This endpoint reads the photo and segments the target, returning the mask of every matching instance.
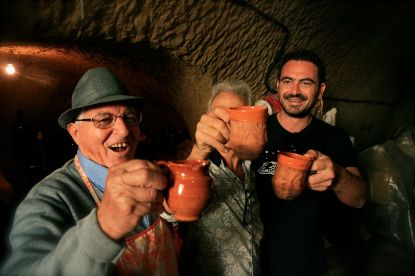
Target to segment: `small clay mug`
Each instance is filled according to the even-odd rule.
[[[259,157],[267,141],[266,132],[266,121],[268,117],[267,108],[264,106],[240,106],[233,108],[228,108],[228,112],[230,113],[230,138],[228,143],[230,147],[241,160],[253,160]]]
[[[286,152],[279,152],[277,158],[277,162],[275,171],[272,180],[272,184],[275,195],[280,198],[287,200],[291,200],[295,198],[301,194],[305,187],[306,179],[307,178],[309,169],[312,163],[312,158],[307,157],[303,155],[294,153]]]
[[[166,191],[166,209],[174,215],[177,220],[182,221],[193,221],[197,220],[209,201],[212,193],[212,180],[209,175],[208,170],[210,163],[208,160],[178,160],[176,161],[157,161],[156,164],[162,168],[167,168],[170,173],[168,187]]]

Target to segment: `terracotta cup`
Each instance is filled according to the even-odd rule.
[[[291,200],[295,198],[301,194],[305,187],[306,179],[308,175],[308,172],[312,162],[312,159],[303,155],[287,152],[279,152],[277,158],[277,162],[275,171],[272,180],[272,184],[275,195],[280,198],[287,200]]]
[[[268,117],[267,108],[264,106],[242,106],[228,109],[230,115],[230,133],[229,146],[241,160],[253,160],[259,157],[267,141],[266,132],[266,121]]]
[[[168,169],[170,176],[166,199],[167,208],[175,217],[178,221],[193,221],[197,220],[209,201],[212,191],[212,180],[208,173],[208,169],[210,162],[207,160],[179,160],[175,161],[157,161],[157,165]]]

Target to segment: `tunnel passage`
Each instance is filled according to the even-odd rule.
[[[145,44],[133,45],[111,44],[111,46],[89,42],[75,45],[51,44],[32,44],[4,45],[0,47],[0,60],[1,64],[0,81],[2,85],[0,89],[0,113],[2,134],[0,140],[0,164],[5,176],[18,187],[16,192],[23,195],[37,180],[73,157],[77,149],[67,132],[57,125],[57,117],[71,105],[71,94],[78,80],[86,70],[92,67],[105,66],[110,68],[126,86],[131,94],[146,98],[147,104],[143,110],[143,120],[141,126],[141,141],[138,147],[137,157],[151,160],[172,159],[183,156],[183,151],[188,149],[182,141],[191,141],[188,124],[174,103],[179,102],[185,93],[177,84],[177,80],[181,80],[182,69],[180,64],[173,60],[162,49],[153,49]],[[4,71],[5,64],[13,64],[16,70],[15,75],[7,75]],[[40,162],[38,158],[43,158],[42,171],[33,172],[34,164]],[[18,115],[23,132],[14,131]],[[40,141],[46,156],[40,157],[37,148]],[[177,153],[178,147],[182,152]]]

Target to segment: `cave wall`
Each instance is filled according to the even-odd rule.
[[[156,81],[147,83],[146,95],[152,103],[166,102],[181,115],[190,133],[194,133],[196,122],[204,110],[212,83],[228,78],[238,78],[246,80],[253,88],[256,100],[263,97],[275,83],[275,71],[271,65],[281,51],[301,47],[315,49],[326,62],[328,86],[324,98],[326,112],[332,107],[338,108],[337,123],[354,137],[358,151],[391,138],[401,126],[415,123],[414,106],[415,99],[402,80],[411,76],[412,72],[407,65],[413,60],[413,33],[409,26],[413,23],[407,1],[371,1],[287,0],[276,1],[258,0],[251,1],[223,0],[190,1],[178,0],[104,1],[100,0],[82,1],[35,1],[2,1],[1,45],[29,44],[58,45],[69,50],[76,45],[82,49],[82,45],[99,45],[86,53],[93,64],[111,64],[127,82],[140,83],[148,78],[138,78],[134,72],[138,69],[149,72],[150,78]],[[166,52],[169,58],[142,59],[147,54],[134,47],[143,43],[156,51]],[[133,54],[118,58],[115,50],[112,59],[109,45],[128,44],[127,49]],[[65,71],[77,70],[73,75],[79,75],[88,63]],[[100,44],[106,53],[99,56]],[[62,106],[53,115],[67,108]]]

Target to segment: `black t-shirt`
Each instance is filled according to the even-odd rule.
[[[303,154],[310,149],[317,150],[331,158],[336,163],[344,167],[355,166],[355,160],[353,146],[347,134],[337,127],[328,124],[314,117],[308,126],[299,133],[291,133],[285,130],[276,119],[276,115],[271,115],[267,121],[268,142],[260,158],[252,163],[256,176],[256,186],[261,208],[261,215],[264,225],[264,236],[262,244],[263,268],[266,275],[320,275],[328,271],[325,258],[323,234],[326,197],[336,197],[331,189],[326,192],[318,192],[307,189],[298,197],[290,201],[277,198],[274,194],[271,183],[275,168],[276,152],[281,151],[288,151]]]

